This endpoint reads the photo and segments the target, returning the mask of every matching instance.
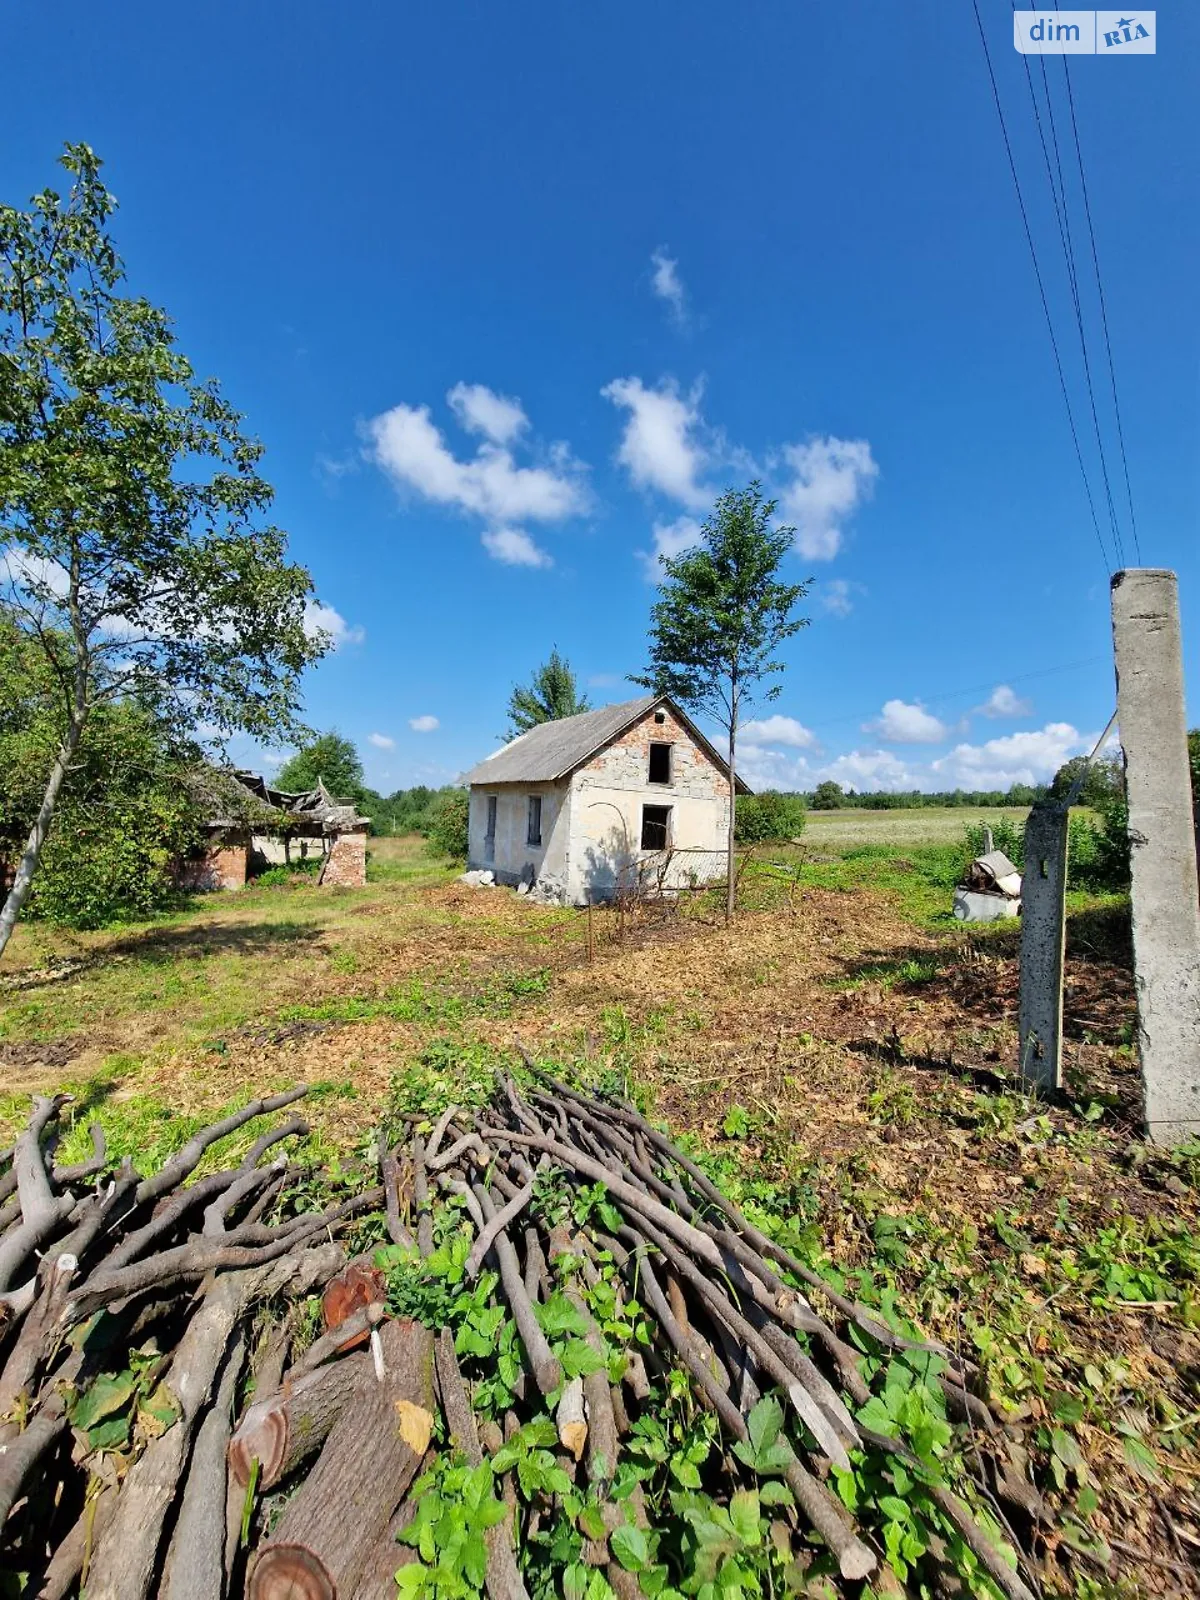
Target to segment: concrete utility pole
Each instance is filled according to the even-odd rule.
[[[1148,1134],[1155,1143],[1174,1144],[1200,1134],[1200,896],[1187,749],[1182,658],[1176,574],[1162,569],[1131,569],[1116,573],[1111,580],[1118,716],[1125,759],[1132,866],[1132,915],[1139,1040]]]
[[[1062,1037],[1065,940],[1065,901],[1068,859],[1069,803],[1048,800],[1033,806],[1025,827],[1025,863],[1022,883],[1019,1022],[1020,1070],[1024,1080],[1040,1089],[1057,1090],[1062,1086]]]

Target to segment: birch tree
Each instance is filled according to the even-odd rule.
[[[54,685],[61,720],[40,803],[0,916],[1,955],[28,896],[60,793],[93,712],[105,701],[134,698],[184,730],[202,724],[213,737],[240,731],[277,740],[296,724],[300,673],[328,647],[328,637],[307,625],[312,582],[306,570],[286,559],[286,535],[264,520],[273,492],[257,470],[263,451],[212,381],[200,381],[177,346],[167,315],[144,299],[124,294],[124,271],[108,227],[116,203],[100,178],[101,163],[87,145],[73,144],[60,157],[70,179],[66,195],[47,188],[23,210],[0,206],[0,606],[43,655]]]
[[[794,607],[807,594],[810,583],[780,583],[778,573],[795,534],[794,527],[772,525],[778,502],[764,499],[758,481],[745,489],[724,492],[703,524],[698,545],[674,557],[660,558],[664,574],[651,615],[650,664],[634,681],[656,693],[669,695],[685,708],[710,717],[726,732],[730,791],[727,848],[726,918],[735,911],[735,836],[737,734],[743,712],[753,700],[774,701],[782,690],[776,679],[785,669],[777,654],[780,645],[807,624],[808,619],[793,616]]]

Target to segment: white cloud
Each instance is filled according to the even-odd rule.
[[[645,568],[645,575],[649,581],[657,581],[662,577],[661,559],[674,557],[695,546],[701,538],[701,523],[696,519],[686,515],[668,523],[656,522],[652,528],[653,550],[635,552]]]
[[[439,719],[435,716],[428,714],[424,714],[410,719],[409,725],[412,730],[418,733],[429,733],[437,730],[440,725]]]
[[[536,544],[524,530],[512,527],[502,527],[486,531],[481,536],[481,541],[491,557],[505,564],[535,568],[547,568],[553,565],[553,558]]]
[[[678,261],[667,254],[663,246],[653,252],[651,259],[653,269],[652,286],[654,294],[667,304],[672,319],[680,328],[687,327],[688,315],[686,293],[678,271]]]
[[[831,779],[847,788],[896,790],[909,789],[919,786],[919,775],[891,752],[875,750],[871,751],[853,751],[836,759],[820,770],[817,775],[819,780]]]
[[[766,718],[749,720],[741,728],[740,737],[747,744],[757,746],[777,744],[803,749],[813,749],[818,744],[815,735],[797,720],[782,714],[774,714]]]
[[[827,435],[783,447],[782,458],[793,476],[778,491],[784,516],[797,527],[796,543],[800,552],[809,559],[832,559],[840,549],[843,523],[870,494],[879,471],[866,440],[844,440]]]
[[[332,647],[335,651],[345,645],[361,644],[365,638],[365,629],[360,625],[349,625],[336,609],[314,599],[310,599],[305,603],[304,622],[305,631],[310,638],[320,631],[330,635]]]
[[[1017,718],[1029,715],[1032,709],[1030,702],[1017,696],[1011,687],[1001,684],[996,687],[986,702],[974,709],[989,718]]]
[[[823,584],[819,589],[817,597],[825,612],[843,619],[853,610],[854,602],[852,598],[854,594],[867,593],[863,585],[843,579],[832,579]]]
[[[880,717],[874,721],[863,725],[863,731],[875,733],[883,741],[895,743],[940,743],[949,736],[950,730],[945,724],[918,704],[909,704],[897,698],[884,703]]]
[[[484,385],[459,382],[448,392],[447,401],[464,430],[482,435],[497,445],[508,445],[528,427],[528,419],[519,401],[496,393]]]
[[[961,743],[932,764],[933,771],[941,777],[943,787],[956,786],[971,789],[1007,788],[1014,783],[1035,784],[1048,781],[1062,764],[1072,756],[1087,752],[1095,744],[1096,735],[1085,736],[1068,723],[1049,723],[1041,730],[1021,732],[989,740],[979,745]]]
[[[68,572],[59,562],[34,555],[15,547],[0,550],[0,581],[40,599],[60,600],[66,596],[70,585]]]
[[[501,522],[529,518],[550,523],[586,511],[590,500],[581,463],[576,462],[565,443],[551,446],[544,465],[518,465],[511,450],[488,436],[470,459],[458,459],[448,447],[427,406],[399,404],[365,424],[371,458],[402,488],[413,490],[430,501]],[[503,407],[518,405],[488,392],[492,407],[462,400],[463,385],[449,392],[458,398],[458,411],[471,418],[471,425],[482,429],[485,413],[492,428],[505,426],[499,419]]]
[[[395,741],[392,737],[376,732],[372,732],[368,737],[368,742],[376,748],[383,750],[391,750],[395,749]]]
[[[638,377],[615,379],[601,391],[602,395],[629,413],[616,459],[627,469],[636,486],[658,490],[686,506],[700,510],[711,503],[713,492],[698,481],[708,462],[708,452],[698,436],[702,427],[698,388],[685,397],[672,379],[663,380],[657,389],[648,389]]]
[[[587,688],[610,688],[621,684],[623,680],[618,675],[609,673],[596,673],[589,676],[586,680]]]

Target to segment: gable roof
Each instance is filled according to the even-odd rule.
[[[678,706],[666,696],[644,696],[636,699],[537,725],[498,750],[464,775],[460,781],[470,787],[498,784],[550,782],[565,778],[654,708],[665,705],[721,770],[727,765],[723,758]],[[740,778],[735,779],[738,792],[751,792]]]

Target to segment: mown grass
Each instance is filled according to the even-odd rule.
[[[1088,1597],[1159,1592],[1133,1562],[1102,1544],[1112,1536],[1177,1563],[1154,1504],[1200,1538],[1193,1487],[1200,1479],[1200,1147],[1166,1155],[1138,1141],[1120,897],[1070,896],[1076,967],[1068,990],[1070,1094],[1044,1101],[1020,1092],[1011,1012],[1017,924],[964,930],[950,918],[951,893],[966,851],[955,835],[896,845],[874,840],[831,851],[764,852],[784,869],[745,879],[745,910],[727,931],[718,908],[647,929],[583,962],[578,915],[450,885],[454,870],[412,841],[374,841],[369,885],[354,892],[288,885],[204,900],[185,912],[140,926],[76,936],[23,927],[0,974],[25,973],[29,988],[0,988],[0,1145],[24,1122],[30,1091],[72,1090],[61,1159],[81,1159],[92,1119],[106,1126],[112,1152],[152,1168],[220,1113],[306,1077],[316,1088],[300,1109],[316,1130],[312,1150],[333,1162],[354,1155],[378,1118],[484,1099],[498,1064],[521,1071],[514,1033],[543,1060],[639,1097],[688,1141],[760,1224],[869,1301],[891,1296],[909,1318],[979,1362],[988,1391],[1015,1429],[1053,1518],[1043,1542],[1056,1590]],[[66,1065],[37,1064],[37,1045],[95,1041]],[[251,1144],[259,1125],[251,1124],[208,1158],[229,1161]],[[63,959],[81,963],[67,978],[53,979]],[[953,813],[959,831],[975,814]]]

